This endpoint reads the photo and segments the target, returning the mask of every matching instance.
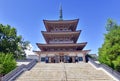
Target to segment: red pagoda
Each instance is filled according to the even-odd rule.
[[[91,51],[89,50],[84,50],[82,49],[86,46],[87,42],[79,43],[77,43],[78,38],[81,32],[81,30],[77,30],[76,32],[77,25],[79,21],[79,19],[69,20],[63,20],[62,13],[62,6],[60,9],[60,13],[59,20],[43,20],[46,30],[47,31],[42,31],[42,33],[46,42],[46,44],[36,43],[38,47],[41,50],[39,51],[35,51],[39,56],[39,60],[40,62],[53,63],[65,62],[66,63],[72,63],[82,61],[86,62],[86,54],[87,54]]]

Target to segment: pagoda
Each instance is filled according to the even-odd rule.
[[[77,62],[82,61],[86,62],[86,54],[87,54],[91,51],[89,50],[83,50],[87,43],[88,42],[77,43],[78,38],[81,32],[81,30],[76,30],[78,22],[79,22],[79,19],[69,20],[63,20],[62,11],[62,6],[60,9],[60,13],[59,20],[43,20],[46,30],[47,31],[41,31],[46,42],[46,44],[36,43],[38,47],[41,50],[39,51],[35,51],[39,56],[39,60],[40,62],[53,63],[65,62],[66,63],[73,63]]]

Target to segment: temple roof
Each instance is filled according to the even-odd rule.
[[[49,43],[50,39],[54,39],[55,37],[62,38],[67,38],[67,37],[71,38],[74,42],[75,43],[76,43],[81,32],[81,30],[77,31],[71,32],[67,31],[69,32],[50,32],[42,31],[42,33],[47,43]]]
[[[47,31],[50,31],[51,28],[56,27],[65,27],[70,26],[68,27],[72,28],[73,31],[75,31],[78,23],[79,19],[75,19],[73,20],[43,20],[45,26]]]
[[[74,48],[78,50],[81,50],[86,46],[87,42],[82,42],[84,43],[80,43],[70,44],[72,43],[68,44],[69,43],[65,44],[44,44],[36,43],[37,45],[41,50],[42,51],[44,51],[44,49],[49,48]]]
[[[69,31],[65,31],[61,32],[63,31],[57,32],[52,32],[40,31],[44,34],[49,34],[47,35],[51,34],[54,35],[58,35],[71,34],[78,34],[82,31],[80,30],[76,31],[71,31],[73,32]]]

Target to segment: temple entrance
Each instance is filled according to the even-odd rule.
[[[68,62],[68,63],[72,63],[72,57],[69,57]]]
[[[83,61],[83,57],[74,56],[64,55],[57,55],[53,56],[47,56],[43,58],[42,56],[41,61],[45,61],[47,63],[58,63],[62,62],[67,63],[73,63],[81,61]]]
[[[51,57],[51,63],[55,63],[55,57]]]
[[[59,58],[60,56],[59,60],[61,61],[58,62],[64,62],[64,53],[59,53]]]
[[[60,56],[60,62],[64,62],[64,56]]]

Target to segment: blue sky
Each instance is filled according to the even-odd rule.
[[[63,9],[63,19],[65,20],[70,19],[74,19],[78,18],[80,19],[79,22],[77,29],[78,30],[82,30],[81,34],[78,40],[78,42],[88,42],[87,47],[86,45],[85,49],[91,49],[91,52],[89,53],[97,54],[98,52],[98,48],[101,47],[102,44],[104,40],[104,33],[106,32],[105,27],[106,22],[108,18],[111,18],[117,21],[118,24],[120,21],[120,0],[0,0],[0,23],[5,25],[8,24],[17,29],[18,35],[22,35],[24,39],[30,41],[34,48],[35,49],[37,49],[36,43],[45,43],[45,41],[42,36],[41,31],[45,31],[46,30],[43,23],[43,19],[54,20],[58,20],[59,18],[59,7],[61,2]]]

